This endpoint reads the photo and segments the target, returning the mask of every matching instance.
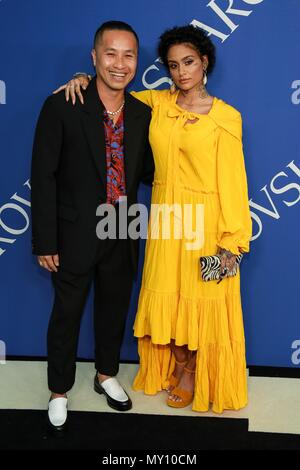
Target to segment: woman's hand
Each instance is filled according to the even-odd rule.
[[[221,248],[218,252],[218,253],[221,257],[221,272],[224,272],[225,268],[227,272],[227,273],[232,271],[234,268],[236,264],[236,255],[235,255],[229,251]]]
[[[89,84],[90,78],[86,75],[82,75],[72,79],[70,81],[63,85],[53,92],[55,94],[61,91],[61,90],[65,90],[65,93],[66,101],[69,101],[70,95],[72,100],[73,105],[75,104],[76,100],[76,93],[82,104],[84,104],[84,100],[82,95],[81,92],[81,88],[85,90]]]

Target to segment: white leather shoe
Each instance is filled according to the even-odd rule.
[[[115,400],[122,402],[124,402],[128,401],[128,397],[124,390],[118,381],[115,377],[111,377],[111,378],[105,380],[101,382],[101,385],[104,390],[109,396]]]
[[[67,418],[67,398],[63,397],[59,397],[53,399],[49,401],[48,410],[48,415],[49,421],[54,428],[59,428],[63,427],[66,422]]]
[[[130,398],[124,390],[116,378],[117,377],[112,377],[105,380],[100,384],[98,379],[97,372],[94,379],[94,389],[97,393],[105,395],[107,399],[107,404],[112,408],[119,411],[126,411],[132,409],[132,403]]]

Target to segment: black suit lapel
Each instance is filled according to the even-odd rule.
[[[135,172],[136,167],[138,162],[139,154],[140,149],[136,146],[136,137],[138,130],[138,118],[141,113],[136,101],[128,92],[125,95],[124,120],[124,145],[125,167],[126,189],[128,194],[134,180]]]
[[[82,109],[82,123],[95,165],[99,173],[104,187],[104,191],[106,191],[106,151],[105,134],[103,122],[103,112],[104,108],[99,98],[96,83],[96,78],[94,77],[88,87],[84,97],[85,103]]]

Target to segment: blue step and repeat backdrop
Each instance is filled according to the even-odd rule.
[[[157,59],[156,46],[159,35],[168,27],[190,23],[207,30],[217,47],[217,66],[208,84],[210,93],[227,101],[242,112],[244,127],[244,147],[249,186],[249,197],[253,222],[252,248],[242,265],[242,291],[248,365],[300,367],[299,255],[300,213],[300,82],[299,49],[300,0],[116,0],[112,3],[97,0],[0,0],[0,297],[0,357],[8,356],[45,356],[47,326],[52,304],[53,293],[48,273],[40,269],[31,253],[30,188],[30,166],[33,135],[38,114],[44,100],[56,87],[69,79],[75,71],[93,72],[90,54],[94,32],[103,21],[117,19],[129,22],[139,34],[141,43],[138,73],[130,88],[137,90],[169,87],[166,71]],[[137,360],[137,350],[132,331],[141,275],[133,292],[122,353],[122,360]],[[82,358],[93,358],[92,296],[90,296],[83,319],[78,354]],[[151,190],[142,186],[139,193],[140,200],[149,203]],[[140,261],[141,274],[143,255]]]

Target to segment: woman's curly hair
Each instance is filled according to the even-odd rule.
[[[159,37],[158,53],[163,64],[168,67],[167,55],[170,47],[176,44],[183,44],[187,43],[192,45],[198,52],[200,56],[207,55],[208,59],[208,63],[207,74],[211,73],[214,67],[216,58],[215,51],[215,47],[208,35],[204,30],[193,26],[194,25],[188,25],[184,26],[178,27],[177,26],[167,30]]]

